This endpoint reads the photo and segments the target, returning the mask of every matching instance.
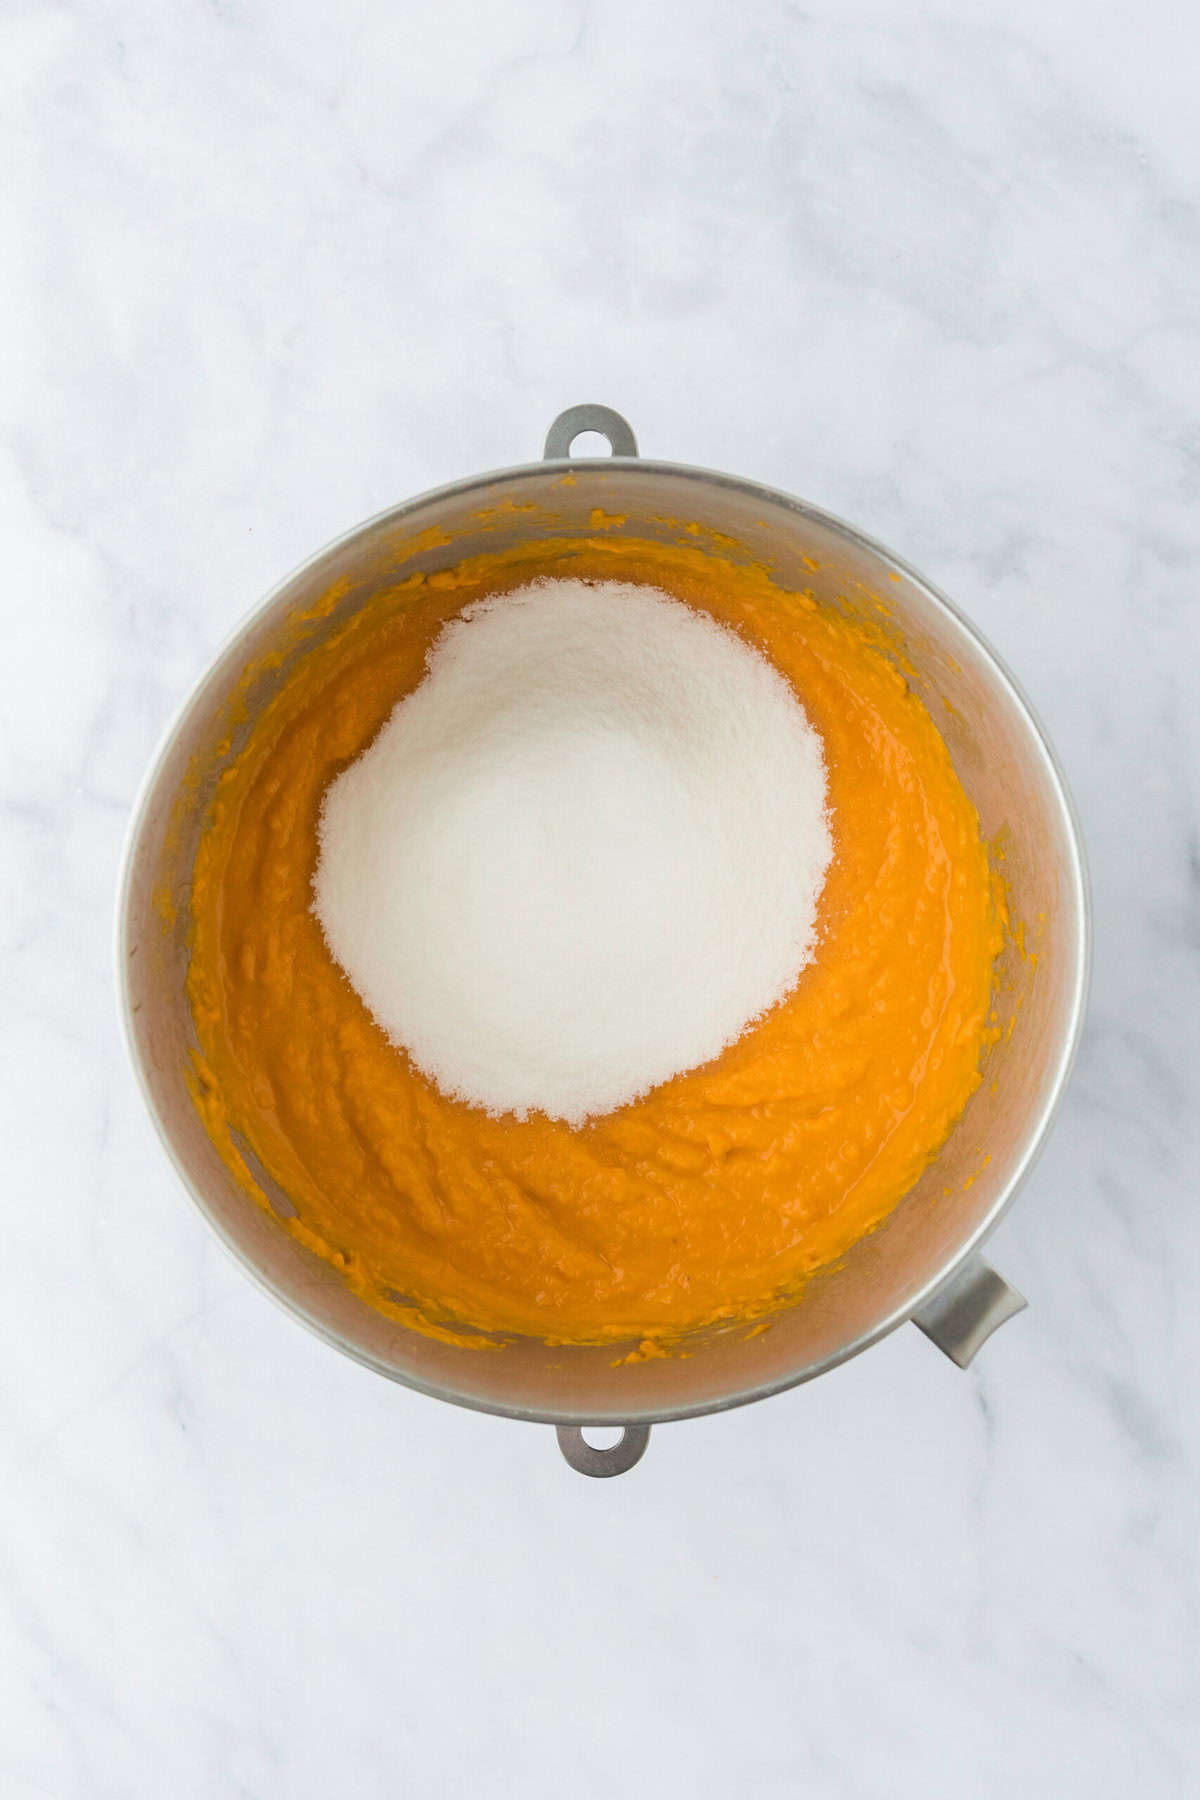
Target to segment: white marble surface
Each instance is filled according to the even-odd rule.
[[[1200,947],[1196,673],[1200,563],[1200,219],[1196,17],[1167,2],[963,4],[484,0],[66,5],[12,1],[0,10],[0,357],[3,644],[4,1253],[0,1267],[0,1790],[7,1800],[627,1795],[999,1800],[1194,1796],[1200,1789],[1198,986]],[[316,544],[391,501],[461,473],[536,456],[547,420],[580,398],[625,409],[648,452],[731,469],[805,494],[890,542],[959,598],[1023,675],[1068,765],[1091,845],[1099,936],[1092,1025],[1054,1143],[992,1250],[1032,1303],[963,1377],[911,1329],[814,1386],[733,1415],[657,1431],[644,1464],[617,1484],[572,1476],[546,1432],[444,1408],[375,1379],[311,1339],[249,1287],[186,1204],[141,1112],[113,1021],[109,941],[115,867],[130,800],[164,721],[235,618]]]

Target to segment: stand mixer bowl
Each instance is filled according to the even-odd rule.
[[[642,1455],[651,1425],[756,1401],[825,1372],[912,1319],[963,1367],[993,1328],[1025,1303],[981,1260],[978,1249],[1023,1184],[1048,1133],[1078,1045],[1086,1003],[1090,926],[1083,843],[1061,770],[1034,713],[1010,673],[954,605],[901,560],[853,528],[787,495],[725,474],[639,458],[631,427],[606,407],[572,407],[551,426],[544,461],[465,480],[404,503],[357,527],[291,574],[233,635],[183,707],[151,768],[131,824],[118,912],[119,989],[128,1044],[153,1120],[182,1180],[209,1223],[259,1285],[326,1341],[380,1373],[439,1399],[556,1427],[571,1465],[592,1476],[622,1473]],[[556,1346],[525,1338],[485,1352],[438,1341],[373,1310],[239,1187],[208,1136],[185,1081],[194,1034],[186,997],[188,895],[195,850],[216,781],[296,662],[385,585],[524,540],[587,537],[598,507],[615,533],[663,542],[733,542],[721,552],[770,565],[781,586],[808,589],[820,604],[878,617],[881,596],[906,674],[942,734],[988,843],[1001,848],[1010,915],[1026,925],[1026,944],[1011,937],[1001,955],[996,988],[1000,1035],[988,1054],[984,1079],[936,1158],[890,1216],[756,1335],[728,1326],[689,1339],[687,1356],[621,1362],[621,1348]],[[613,456],[571,461],[571,443],[585,430],[607,436]],[[249,662],[270,666],[237,717],[230,698]],[[618,1424],[626,1429],[611,1449],[588,1445],[582,1427]],[[337,582],[341,598],[314,620],[314,608]]]

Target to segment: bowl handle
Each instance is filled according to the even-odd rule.
[[[569,460],[572,442],[582,433],[593,432],[607,438],[613,457],[638,457],[636,438],[632,428],[622,415],[604,405],[584,403],[565,409],[551,424],[546,437],[544,451],[544,460]]]
[[[642,1425],[624,1425],[620,1439],[609,1448],[597,1448],[587,1443],[581,1427],[560,1425],[556,1429],[558,1445],[567,1463],[579,1473],[594,1477],[612,1477],[628,1471],[642,1458],[648,1443],[651,1427]]]
[[[914,1322],[939,1349],[962,1369],[967,1368],[980,1347],[999,1326],[1027,1306],[1026,1299],[976,1254],[972,1254],[956,1273],[914,1317]]]

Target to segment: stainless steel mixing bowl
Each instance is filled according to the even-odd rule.
[[[1029,1173],[1063,1093],[1082,1025],[1089,958],[1089,910],[1080,831],[1053,751],[1014,679],[954,605],[907,565],[851,527],[789,496],[724,474],[639,458],[631,427],[606,407],[572,407],[551,426],[543,462],[465,480],[400,505],[351,531],[291,575],[232,637],[173,723],[146,782],[131,828],[118,912],[119,979],[128,1044],[154,1121],[179,1174],[209,1223],[263,1288],[326,1341],[384,1375],[445,1401],[559,1426],[559,1442],[571,1465],[590,1475],[619,1474],[640,1458],[652,1423],[694,1416],[763,1398],[829,1370],[911,1319],[963,1367],[990,1332],[1025,1302],[981,1260],[978,1249]],[[911,681],[943,734],[986,837],[1000,848],[1013,917],[1026,923],[1025,952],[1014,939],[1002,955],[997,990],[1003,1033],[987,1056],[986,1076],[939,1155],[891,1216],[757,1336],[735,1328],[710,1331],[689,1344],[690,1356],[618,1364],[614,1348],[561,1348],[526,1339],[489,1351],[453,1348],[374,1312],[237,1186],[206,1134],[183,1079],[193,1032],[185,995],[187,897],[196,844],[215,781],[265,703],[318,638],[406,571],[435,570],[520,539],[587,536],[595,507],[624,521],[609,528],[635,537],[702,544],[711,530],[772,567],[781,583],[810,589],[821,604],[855,612],[885,595]],[[233,718],[230,694],[250,660],[279,653],[251,699],[251,720]],[[586,430],[606,436],[613,456],[570,461],[571,444]],[[608,1450],[588,1445],[581,1427],[620,1423],[625,1434]],[[339,604],[316,623],[301,619],[337,580],[344,584]],[[174,924],[156,899],[164,887],[177,902]]]

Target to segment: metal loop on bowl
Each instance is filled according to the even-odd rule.
[[[556,1428],[558,1445],[566,1461],[577,1472],[593,1477],[611,1477],[627,1472],[642,1458],[648,1443],[651,1428],[644,1425],[624,1425],[621,1437],[609,1448],[596,1448],[585,1440],[582,1427],[561,1425]]]
[[[594,432],[606,438],[613,456],[636,457],[638,453],[636,438],[632,428],[622,415],[605,405],[584,403],[566,409],[551,424],[546,437],[544,452],[544,460],[569,460],[574,439],[586,432]]]

